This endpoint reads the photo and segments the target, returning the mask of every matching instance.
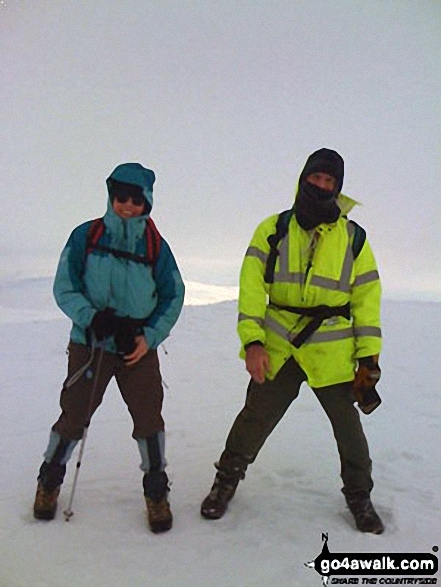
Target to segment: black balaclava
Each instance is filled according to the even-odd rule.
[[[340,215],[340,209],[337,203],[337,197],[342,188],[344,175],[344,162],[341,156],[335,151],[325,148],[323,148],[310,155],[300,176],[299,181],[299,186],[294,208],[297,221],[302,228],[306,230],[310,230],[317,227],[320,223],[332,223],[337,221]],[[326,173],[336,178],[336,186],[334,190],[330,191],[324,190],[307,182],[306,179],[309,175],[317,172]]]

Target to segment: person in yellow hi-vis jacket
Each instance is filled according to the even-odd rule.
[[[242,345],[241,355],[251,376],[244,407],[235,420],[218,463],[214,486],[201,505],[201,514],[207,519],[217,519],[223,516],[240,480],[244,478],[247,466],[254,461],[267,438],[298,394],[302,382],[308,382],[330,420],[337,443],[341,464],[342,490],[357,527],[362,532],[383,533],[384,527],[369,498],[374,484],[371,475],[372,465],[366,440],[355,403],[367,414],[381,402],[374,387],[381,374],[378,362],[381,345],[380,310],[381,288],[375,259],[363,229],[345,216],[357,202],[341,193],[344,174],[344,161],[337,152],[324,148],[311,154],[300,176],[294,207],[286,212],[269,217],[258,226],[245,255],[240,278],[238,331]]]

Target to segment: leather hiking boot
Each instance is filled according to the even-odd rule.
[[[232,477],[218,472],[215,478],[214,483],[208,496],[203,501],[201,507],[201,515],[207,519],[220,519],[225,513],[227,509],[229,501],[232,499],[236,491],[240,478],[237,476]]]
[[[158,533],[170,530],[172,526],[173,518],[167,496],[169,491],[167,474],[163,471],[152,471],[145,474],[143,480],[144,493],[147,507],[148,521],[151,532]]]
[[[66,465],[55,462],[48,463],[44,461],[39,470],[37,490],[34,505],[34,518],[44,520],[52,520],[55,516],[57,506],[57,502],[60,491],[60,487],[63,482],[66,471]]]
[[[153,533],[161,533],[170,530],[172,526],[173,518],[168,500],[165,496],[160,501],[155,501],[145,495],[149,527]]]
[[[352,494],[345,495],[347,504],[354,517],[357,529],[363,532],[377,534],[382,534],[385,528],[380,518],[376,512],[371,501],[369,494],[365,492],[359,492]]]
[[[37,488],[33,511],[35,519],[44,520],[52,520],[55,516],[57,506],[57,502],[60,491],[60,487],[57,487],[51,491],[46,489],[41,482],[39,482]]]

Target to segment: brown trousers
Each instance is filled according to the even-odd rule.
[[[164,429],[164,423],[161,413],[163,398],[163,390],[158,358],[156,350],[151,350],[134,365],[127,367],[121,357],[112,353],[104,353],[95,393],[91,403],[91,396],[94,383],[95,371],[98,361],[99,350],[96,350],[93,362],[89,369],[70,387],[66,389],[66,382],[89,360],[91,348],[70,341],[69,348],[68,374],[61,393],[60,402],[62,412],[57,422],[53,425],[52,429],[66,439],[77,440],[82,438],[84,428],[93,414],[101,403],[106,389],[110,381],[114,375],[124,401],[128,408],[134,424],[133,433],[133,439],[146,438]]]
[[[248,387],[245,406],[238,415],[228,436],[225,450],[220,459],[220,467],[228,470],[230,461],[235,464],[238,457],[245,465],[252,463],[268,437],[293,401],[297,398],[301,385],[306,379],[306,375],[294,359],[289,359],[273,380],[261,384],[251,381]],[[367,443],[362,427],[359,414],[354,404],[349,383],[343,383],[313,390],[331,423],[339,452],[344,493],[361,490],[371,492],[373,485],[371,474],[372,466]]]

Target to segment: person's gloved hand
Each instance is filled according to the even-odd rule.
[[[369,356],[358,359],[358,367],[354,381],[354,387],[365,388],[374,387],[379,380],[381,375],[381,370],[378,363],[379,356],[377,355]]]
[[[124,355],[124,362],[127,367],[134,365],[144,356],[149,352],[149,348],[148,344],[144,335],[137,335],[134,341],[135,347],[132,353]]]
[[[375,387],[381,376],[381,370],[378,363],[379,355],[374,355],[358,359],[358,366],[352,386],[352,390],[359,407],[364,413],[369,414],[380,405],[381,400]]]
[[[134,352],[136,345],[135,339],[143,329],[140,329],[139,320],[136,320],[129,317],[118,317],[114,333],[117,352],[123,355],[129,355]]]
[[[94,316],[91,323],[91,328],[94,335],[97,341],[99,342],[105,339],[114,334],[118,319],[115,315],[115,310],[112,308],[107,308],[104,310],[98,311]]]

